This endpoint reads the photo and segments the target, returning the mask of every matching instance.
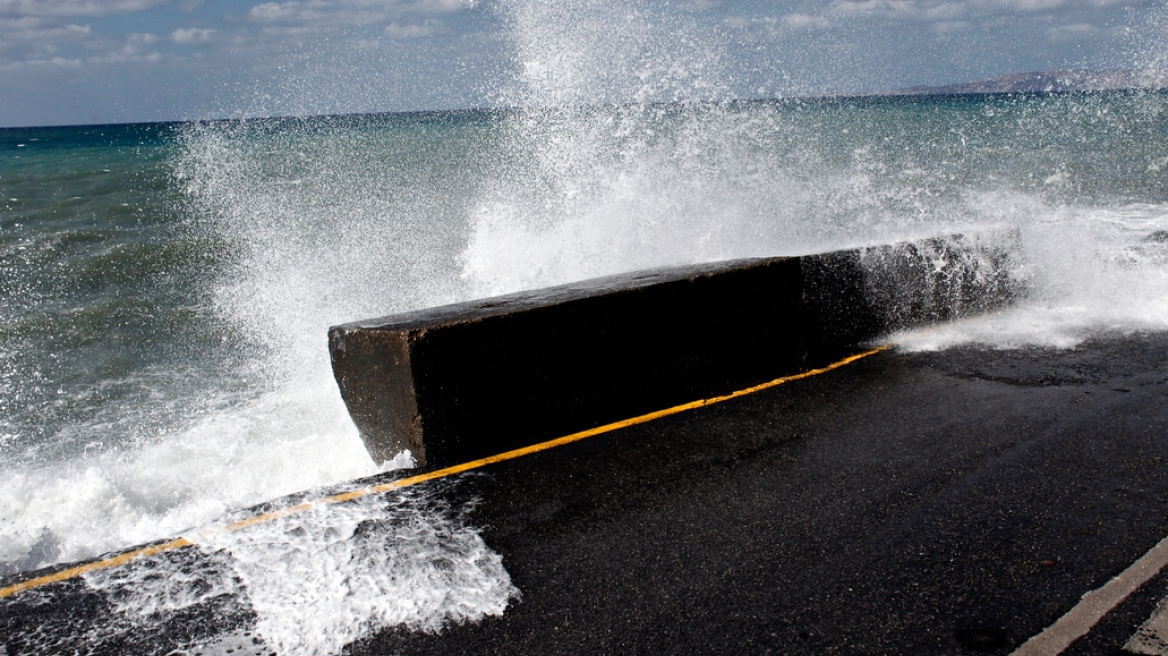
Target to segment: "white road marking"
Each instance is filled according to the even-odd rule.
[[[1168,537],[1166,537],[1133,564],[1102,587],[1085,594],[1079,603],[1060,619],[1039,634],[1033,637],[1013,652],[1012,656],[1056,656],[1064,651],[1070,644],[1090,631],[1098,621],[1133,592],[1158,573],[1168,562]]]
[[[1137,631],[1125,645],[1123,649],[1131,653],[1152,656],[1168,656],[1168,597],[1160,601],[1152,615]]]

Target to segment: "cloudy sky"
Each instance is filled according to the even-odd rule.
[[[221,117],[463,108],[515,102],[672,99],[700,96],[723,97],[787,96],[828,92],[867,92],[917,85],[970,81],[1008,73],[1059,68],[1103,69],[1142,66],[1165,58],[1165,0],[284,0],[0,0],[0,126],[16,126],[193,119]],[[571,87],[568,95],[543,92]]]

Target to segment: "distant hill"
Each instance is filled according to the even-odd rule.
[[[1085,71],[1079,70],[1059,70],[1021,73],[1001,76],[979,81],[939,86],[917,86],[886,92],[879,95],[927,95],[950,94],[1012,93],[1067,92],[1168,89],[1168,71],[1147,69],[1140,70]]]

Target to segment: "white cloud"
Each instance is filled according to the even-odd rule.
[[[758,17],[730,16],[723,20],[724,25],[732,29],[750,32],[775,33],[783,22],[778,18],[770,16]]]
[[[50,42],[51,41],[77,41],[85,38],[91,33],[91,29],[88,25],[64,24],[46,19],[29,17],[14,19],[8,19],[0,18],[0,30],[4,35],[6,40],[21,40]]]
[[[1061,8],[1068,4],[1067,0],[977,0],[977,4],[984,7],[997,8],[1012,11],[1030,12],[1035,11],[1044,11]]]
[[[930,28],[935,32],[941,34],[946,34],[967,31],[972,27],[972,23],[969,21],[956,20],[958,21],[939,21],[933,24]]]
[[[320,17],[321,13],[312,9],[313,5],[324,5],[324,2],[313,2],[303,3],[296,0],[284,3],[270,2],[254,6],[245,14],[245,19],[253,22],[268,23],[286,22],[312,20]]]
[[[977,5],[983,7],[1025,12],[1047,11],[1055,9],[1102,9],[1130,4],[1130,0],[975,0]]]
[[[61,24],[51,19],[25,17],[16,19],[0,18],[0,33],[4,38],[0,40],[0,64],[18,64],[22,62],[36,62],[45,66],[58,66],[69,60],[60,55],[61,46],[83,44],[89,40],[91,31],[89,25]]]
[[[80,68],[82,64],[82,60],[78,59],[69,59],[61,57],[54,57],[45,59],[34,59],[23,61],[4,64],[0,65],[0,70],[13,71],[20,71],[32,69],[43,69],[47,67],[52,67],[64,69],[73,69]]]
[[[969,3],[964,1],[950,2],[931,0],[837,0],[831,7],[831,12],[846,16],[881,16],[914,20],[930,20],[931,18],[949,20],[965,15],[969,10]]]
[[[471,6],[459,0],[416,0],[410,4],[413,10],[428,13],[447,13]]]
[[[984,18],[987,14],[1033,14],[1058,10],[1083,9],[1103,9],[1124,4],[1128,0],[835,0],[829,8],[829,13],[851,16],[880,16],[913,20],[934,21],[953,21],[965,18],[972,18],[975,11]]]
[[[169,37],[173,42],[184,45],[203,43],[210,41],[218,30],[212,29],[188,28],[180,28],[173,31]]]
[[[163,55],[154,50],[153,46],[164,41],[164,37],[149,33],[132,33],[120,41],[100,38],[91,39],[84,43],[84,47],[98,53],[83,59],[87,64],[151,63],[157,63],[163,59]]]
[[[77,17],[98,17],[127,12],[144,11],[169,0],[0,0],[0,61],[11,65],[26,64],[33,66],[71,66],[87,60],[77,57],[76,48],[81,47],[96,51],[106,51],[124,46],[140,52],[159,39],[156,35],[145,33],[136,33],[110,41],[93,32],[90,25],[72,22]]]
[[[115,51],[93,56],[86,59],[87,64],[103,65],[116,64],[155,64],[164,60],[164,56],[156,51],[142,52],[134,48],[128,47]]]
[[[924,8],[921,17],[928,21],[949,22],[958,21],[968,16],[969,12],[968,6],[962,3],[952,2],[944,2],[933,6]]]
[[[831,23],[827,18],[820,16],[815,16],[799,13],[785,15],[782,20],[785,25],[792,28],[801,29],[826,29],[831,27]]]
[[[1094,25],[1085,23],[1078,23],[1053,27],[1046,31],[1046,36],[1049,42],[1056,43],[1072,43],[1087,40],[1095,40],[1103,38],[1114,39],[1123,39],[1127,31],[1122,27],[1098,27]]]
[[[151,45],[157,43],[162,40],[159,36],[149,33],[133,33],[127,39],[127,43],[134,46]]]
[[[383,30],[383,34],[392,39],[407,39],[418,38],[431,35],[439,24],[435,21],[426,21],[421,24],[400,24],[396,22],[392,22],[385,26]]]
[[[254,36],[245,32],[238,33],[232,42],[242,44],[249,43],[264,44],[268,43],[261,37],[275,37],[282,40],[288,38],[310,37],[313,33],[312,28],[300,26],[263,26],[259,32],[259,38],[254,38]]]
[[[62,18],[84,16],[102,16],[120,13],[143,11],[165,3],[170,0],[0,0],[0,17],[24,17],[29,16]]]
[[[19,33],[21,40],[15,39],[12,31],[4,30],[9,39],[0,43],[0,65],[8,70],[33,69],[43,67],[71,68],[88,65],[121,64],[129,63],[152,64],[161,62],[168,57],[154,49],[158,45],[164,43],[168,37],[146,32],[133,33],[116,39],[93,33],[90,27],[71,24],[52,27],[53,19],[22,19],[18,21],[5,21],[0,18],[0,29],[13,22],[23,24],[26,29]],[[78,56],[78,48],[90,51],[90,56]],[[38,28],[38,24],[49,23],[50,27]]]
[[[1075,41],[1092,36],[1099,31],[1095,26],[1088,24],[1074,24],[1050,28],[1046,33],[1048,40],[1055,42],[1062,42]]]
[[[242,18],[249,22],[269,25],[308,24],[316,26],[367,24],[390,20],[408,14],[441,14],[456,11],[463,7],[461,0],[289,0],[284,2],[267,2],[253,6]]]

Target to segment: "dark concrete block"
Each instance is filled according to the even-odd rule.
[[[1009,250],[956,237],[795,258],[764,258],[644,271],[336,326],[328,333],[334,373],[351,414],[373,458],[381,462],[408,448],[420,464],[435,466],[474,459],[698,399],[722,394],[821,365],[844,349],[900,327],[941,320],[1010,300]],[[996,269],[966,271],[970,263],[991,263]],[[970,248],[987,252],[962,258]]]
[[[351,413],[375,459],[385,460],[407,447],[420,462],[445,463],[486,455],[768,380],[778,371],[798,370],[805,356],[802,289],[798,258],[776,258],[641,272],[335,327],[329,331],[334,371]]]

